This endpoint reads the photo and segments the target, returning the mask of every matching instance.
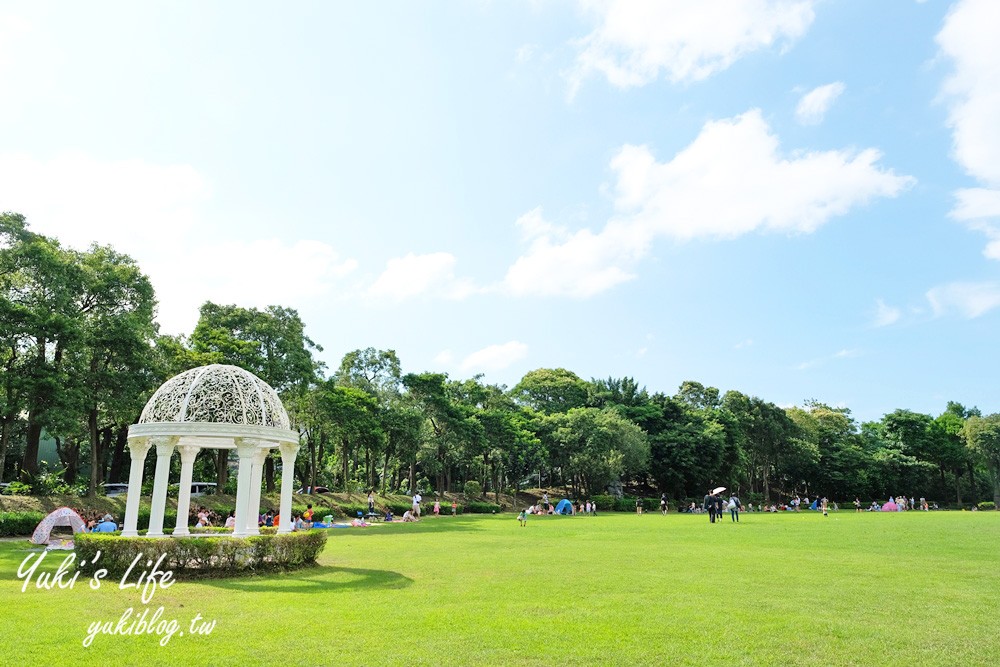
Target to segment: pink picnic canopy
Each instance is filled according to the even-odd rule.
[[[35,544],[47,544],[53,527],[68,526],[72,528],[74,534],[80,532],[84,532],[86,528],[86,524],[82,517],[74,510],[68,507],[60,507],[49,514],[40,522],[34,531],[31,538],[31,542]]]

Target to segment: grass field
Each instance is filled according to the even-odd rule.
[[[1000,665],[1000,512],[841,514],[743,515],[741,524],[710,525],[706,516],[617,515],[537,518],[521,529],[512,515],[425,519],[422,523],[334,530],[318,567],[278,576],[178,583],[154,596],[149,612],[163,606],[163,619],[178,619],[179,631],[161,648],[158,636],[96,636],[88,649],[82,646],[91,622],[118,620],[127,607],[143,608],[137,593],[108,580],[95,592],[82,580],[71,590],[22,590],[16,571],[29,550],[26,542],[0,541],[0,661],[4,664],[201,665]],[[217,623],[209,636],[191,635],[188,622],[198,614]],[[62,559],[49,554],[50,571]]]

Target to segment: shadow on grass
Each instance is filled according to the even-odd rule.
[[[393,571],[327,566],[318,566],[295,571],[245,579],[197,579],[197,583],[233,591],[271,593],[333,593],[342,591],[388,589],[401,589],[411,586],[414,580]]]

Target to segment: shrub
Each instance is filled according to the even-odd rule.
[[[403,502],[389,501],[382,506],[386,509],[391,510],[394,515],[400,517],[408,510],[412,509],[412,504]],[[443,502],[441,510],[444,514],[446,508]],[[450,512],[450,502],[448,505],[448,512]]]
[[[78,563],[87,562],[79,569],[89,573],[101,568],[107,569],[111,575],[119,575],[125,572],[137,557],[143,566],[149,561],[155,563],[163,556],[159,569],[199,576],[227,576],[250,572],[291,569],[313,563],[324,548],[327,537],[325,531],[306,531],[280,535],[268,534],[244,538],[222,537],[148,538],[124,538],[111,534],[80,534],[76,536],[75,547]]]
[[[466,506],[459,505],[458,510],[459,513],[465,512],[473,514],[487,514],[496,513],[501,511],[501,507],[497,504],[484,502],[469,502],[464,505]]]
[[[472,498],[479,498],[482,494],[482,487],[478,481],[470,480],[464,484],[464,492],[467,497]]]
[[[992,511],[996,509],[995,503],[990,501],[982,502],[978,503],[978,509],[982,511]]]
[[[8,487],[5,489],[5,493],[9,495],[31,495],[31,486],[19,481],[15,481],[10,483]]]
[[[27,536],[31,535],[37,525],[45,516],[44,514],[35,512],[0,512],[0,537],[23,536]]]
[[[612,511],[614,508],[616,499],[610,495],[600,495],[592,497],[592,501],[597,507],[598,511]]]
[[[344,504],[339,507],[340,511],[349,518],[357,518],[359,510],[361,512],[362,516],[367,514],[368,508],[367,504],[355,504]]]

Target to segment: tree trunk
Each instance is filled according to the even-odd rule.
[[[101,453],[100,462],[101,466],[100,471],[100,482],[104,482],[108,480],[108,460],[107,453],[112,450],[112,444],[114,437],[114,431],[111,427],[107,427],[101,430]]]
[[[42,428],[41,424],[37,422],[37,416],[34,412],[30,412],[28,418],[28,422],[25,449],[21,464],[21,470],[28,475],[33,476],[37,475],[38,471],[38,454],[40,438]]]
[[[416,455],[414,453],[414,459],[411,461],[409,469],[409,491],[411,494],[415,492],[415,470],[416,464],[415,457]]]
[[[961,477],[957,474],[955,474],[956,492],[957,502],[958,506],[962,506],[962,501],[960,481]]]
[[[770,490],[768,480],[768,467],[766,463],[762,466],[762,478],[764,499],[765,503],[770,503],[770,497],[769,492]]]
[[[0,482],[3,482],[3,476],[6,460],[10,436],[11,424],[11,418],[5,417],[0,418]]]
[[[974,503],[977,501],[978,497],[976,486],[974,470],[973,465],[971,460],[967,460],[967,465],[970,481],[970,501]]]
[[[229,449],[218,449],[215,458],[217,473],[216,481],[218,493],[223,493],[228,481],[228,463]]]
[[[382,496],[386,494],[386,480],[388,471],[388,467],[390,456],[390,451],[387,446],[386,450],[380,482]]]
[[[63,478],[66,483],[72,485],[76,483],[78,472],[80,449],[79,442],[68,442],[64,445],[59,437],[55,439],[57,451],[61,463],[64,468]]]
[[[127,440],[128,430],[127,426],[119,426],[115,440],[115,445],[112,456],[108,481],[115,482],[122,482],[125,457],[125,448],[127,444]]]
[[[994,461],[992,473],[993,481],[993,500],[995,509],[1000,508],[1000,461]]]
[[[96,407],[91,407],[88,411],[88,432],[91,448],[91,471],[88,492],[88,497],[94,497],[99,483],[99,477],[101,461],[101,445],[97,427],[98,411]]]
[[[275,489],[275,464],[273,456],[268,455],[265,459],[264,465],[265,483],[265,488],[267,493],[274,493]]]
[[[350,464],[349,457],[350,445],[349,440],[346,436],[342,436],[341,440],[342,452],[342,465],[343,485],[343,489],[346,493],[350,491],[349,486]]]

